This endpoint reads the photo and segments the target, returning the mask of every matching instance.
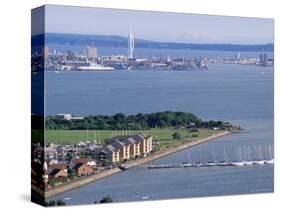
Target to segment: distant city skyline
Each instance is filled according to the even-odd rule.
[[[261,44],[274,42],[274,19],[251,18],[207,15],[203,15],[179,13],[155,12],[131,10],[109,9],[85,7],[59,6],[53,5],[46,5],[45,32],[60,33],[85,34],[111,35],[128,36],[129,28],[131,24],[133,36],[137,39],[141,39],[166,42],[195,43],[210,43],[247,44]]]

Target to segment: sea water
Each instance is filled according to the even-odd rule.
[[[216,139],[207,143],[173,154],[152,162],[154,164],[173,163],[178,164],[190,159],[194,162],[199,160],[206,161],[214,159],[219,160],[225,160],[225,151],[229,160],[242,159],[238,152],[239,148],[251,149],[250,156],[243,156],[254,158],[258,147],[264,148],[268,145],[273,143],[274,122],[273,103],[274,72],[272,67],[263,67],[246,65],[209,64],[210,69],[206,71],[165,71],[145,70],[101,72],[66,72],[60,73],[46,72],[46,114],[51,115],[59,113],[70,113],[76,115],[114,114],[120,112],[127,114],[158,112],[167,110],[176,111],[192,112],[202,119],[224,120],[240,126],[245,130],[243,132]],[[115,202],[136,201],[221,195],[246,194],[265,192],[270,192],[274,191],[273,173],[274,169],[272,165],[241,167],[227,167],[168,169],[148,169],[146,164],[103,179],[71,191],[66,192],[49,199],[65,199],[66,204],[91,204],[109,194]]]

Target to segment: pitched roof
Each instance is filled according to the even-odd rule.
[[[132,137],[127,138],[128,141],[132,143],[139,143]]]
[[[107,153],[108,154],[112,154],[114,152],[119,151],[111,145],[107,145],[103,147],[102,150],[103,151]]]
[[[138,134],[135,135],[131,137],[138,142],[140,142],[144,140],[145,139],[144,136],[138,133]]]
[[[74,166],[78,163],[81,163],[86,164],[91,161],[93,160],[89,158],[74,158],[76,159],[72,159],[71,162]]]
[[[83,163],[78,163],[74,166],[74,170],[75,168],[76,170],[80,168],[82,166],[86,164]]]
[[[105,143],[108,144],[110,144],[118,140],[121,141],[127,138],[127,136],[114,136],[116,137],[111,137],[113,138],[106,139]]]
[[[63,170],[61,169],[56,169],[52,170],[52,172],[48,175],[53,176],[54,176],[61,171]]]
[[[49,169],[57,169],[62,170],[63,169],[67,169],[67,164],[63,163],[59,163],[57,164],[53,164],[49,165]]]
[[[110,144],[112,146],[116,149],[118,150],[124,147],[125,145],[126,147],[125,143],[122,142],[116,139],[115,141]]]

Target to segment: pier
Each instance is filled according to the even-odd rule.
[[[215,167],[231,167],[229,166],[236,167],[248,166],[257,165],[265,165],[274,164],[274,159],[270,159],[272,160],[265,160],[249,161],[245,161],[227,162],[223,161],[219,162],[212,162],[202,163],[204,162],[188,163],[184,162],[180,164],[164,164],[150,165],[146,167],[149,169],[156,169],[175,168],[196,168]]]

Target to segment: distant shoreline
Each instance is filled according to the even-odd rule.
[[[53,45],[88,46],[94,43],[96,47],[122,47],[127,48],[128,38],[123,36],[113,35],[82,34],[55,33],[45,33],[45,34],[32,35],[32,42],[33,46],[40,45],[44,39],[47,46],[48,45]],[[223,43],[193,43],[162,41],[145,40],[143,39],[135,38],[135,42],[138,44],[138,48],[144,48],[151,49],[155,48],[160,49],[188,50],[202,50],[225,51],[239,51],[243,52],[252,51],[265,51],[274,52],[274,43],[247,44]]]
[[[189,148],[196,146],[223,136],[225,136],[230,134],[233,132],[227,131],[223,131],[218,133],[198,140],[192,141],[185,141],[184,143],[162,150],[144,158],[138,159],[134,161],[130,161],[123,164],[129,168],[132,168],[149,162],[160,158],[169,155],[183,150]],[[97,174],[91,175],[93,176],[88,176],[71,181],[61,185],[49,191],[45,191],[45,197],[46,199],[74,189],[76,189],[80,187],[112,175],[118,173],[122,171],[121,169],[116,167],[116,168],[111,169],[103,171]]]

